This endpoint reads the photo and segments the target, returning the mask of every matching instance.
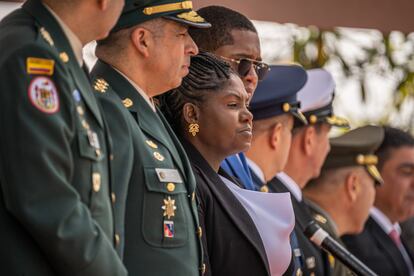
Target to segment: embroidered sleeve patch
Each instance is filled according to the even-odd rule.
[[[29,88],[28,95],[31,102],[36,108],[45,113],[51,114],[56,113],[59,109],[59,99],[56,87],[52,80],[47,77],[37,77],[31,81]]]
[[[27,66],[27,72],[28,74],[37,75],[45,75],[52,76],[54,72],[54,68],[55,62],[54,60],[48,59],[39,58],[29,57],[26,62]]]

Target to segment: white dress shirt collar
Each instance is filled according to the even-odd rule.
[[[380,226],[384,231],[384,232],[388,234],[394,229],[400,234],[401,234],[401,228],[399,224],[398,223],[392,224],[392,222],[390,220],[382,211],[375,207],[372,207],[370,211],[370,213],[372,217]]]
[[[281,181],[297,200],[300,202],[302,201],[302,192],[298,184],[288,175],[284,172],[281,172],[277,174],[277,178]]]

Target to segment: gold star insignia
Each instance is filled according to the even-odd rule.
[[[177,208],[175,205],[175,200],[171,199],[171,198],[169,195],[168,198],[163,200],[164,204],[161,208],[164,210],[163,216],[167,216],[168,220],[169,219],[174,216],[175,216],[175,211]]]
[[[94,89],[99,92],[104,93],[105,93],[108,88],[109,84],[103,79],[97,79],[94,84]]]

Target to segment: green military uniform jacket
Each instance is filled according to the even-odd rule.
[[[111,275],[126,275],[126,270],[114,248],[116,244],[116,225],[111,198],[110,174],[108,168],[109,142],[106,137],[105,125],[87,76],[78,63],[67,38],[56,20],[40,1],[28,0],[22,7],[4,19],[0,25],[0,223],[0,275]],[[119,225],[124,225],[121,219]]]
[[[129,187],[127,199],[126,213],[124,262],[130,275],[137,275],[188,276],[199,275],[202,264],[201,232],[199,226],[195,196],[195,179],[188,159],[180,143],[159,110],[155,112],[129,81],[109,65],[99,60],[92,71],[97,96],[103,105],[104,112],[107,116],[111,133],[115,129],[110,127],[118,125],[118,121],[128,119],[132,133],[134,152],[134,162],[132,175],[129,181]],[[111,135],[121,135],[119,132]]]
[[[334,239],[339,243],[345,247],[345,246],[339,237],[336,228],[335,223],[327,212],[320,207],[319,205],[312,201],[307,199],[306,202],[316,222]],[[336,259],[330,254],[328,254],[328,258],[333,270],[332,271],[332,276],[348,276],[355,275],[351,270],[346,267],[343,263]]]

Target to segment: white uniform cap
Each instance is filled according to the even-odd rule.
[[[323,69],[317,68],[319,69],[313,69],[307,70],[308,79],[304,87],[299,91],[297,95],[298,99],[301,103],[301,112],[306,112],[318,109],[326,106],[332,103],[335,87],[335,83],[333,78],[331,74],[327,71]]]

